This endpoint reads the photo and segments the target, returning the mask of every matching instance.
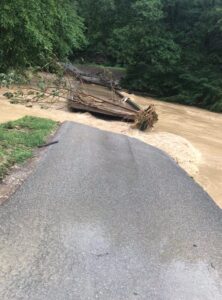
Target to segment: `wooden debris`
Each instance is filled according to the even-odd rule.
[[[119,91],[117,82],[108,79],[100,76],[96,77],[95,75],[92,76],[83,72],[79,70],[73,65],[65,65],[65,71],[72,75],[81,82],[90,83],[101,85],[109,88],[120,97],[119,100],[107,99],[102,98],[91,95],[84,92],[80,89],[75,90],[68,98],[68,102],[69,108],[79,110],[93,112],[108,116],[111,116],[134,122],[133,127],[138,129],[144,131],[148,128],[152,128],[158,120],[158,116],[153,105],[148,106],[144,111],[138,104],[128,97],[126,97]]]
[[[121,101],[114,101],[111,99],[104,99],[99,97],[95,97],[86,93],[82,91],[75,91],[72,96],[71,94],[68,101],[69,108],[80,110],[93,112],[105,115],[116,117],[127,120],[132,121],[134,121],[136,116],[137,110],[133,109],[130,105]]]
[[[154,105],[150,105],[144,110],[139,111],[136,115],[135,122],[135,123],[133,126],[133,128],[137,128],[142,131],[144,131],[148,128],[152,128],[154,125],[158,120],[158,116],[155,110],[155,106]]]
[[[137,111],[139,111],[143,109],[136,103],[131,99],[127,97],[126,97],[122,100],[127,103]]]

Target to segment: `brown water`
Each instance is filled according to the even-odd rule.
[[[222,209],[222,115],[195,108],[158,101],[153,99],[140,96],[130,95],[138,104],[145,106],[150,103],[155,103],[159,117],[159,121],[153,130],[144,133],[134,129],[131,129],[130,124],[116,121],[107,121],[99,119],[87,113],[83,114],[79,113],[71,113],[64,110],[57,110],[55,107],[45,110],[38,107],[28,108],[21,105],[15,105],[11,104],[1,95],[4,91],[0,89],[0,122],[17,119],[25,115],[31,115],[51,118],[58,121],[70,120],[96,127],[105,130],[123,134],[134,137],[163,150],[175,159],[181,167],[185,169],[210,195]],[[88,91],[92,92],[96,95],[108,97],[112,97],[107,90],[101,87],[91,85],[87,87]]]
[[[139,96],[131,95],[140,105],[147,105],[147,103],[155,103],[159,116],[159,120],[151,134],[158,133],[162,133],[164,132],[171,133],[184,138],[191,143],[200,154],[199,160],[197,163],[197,172],[194,176],[195,178],[215,200],[221,208],[222,206],[222,115],[196,108],[173,104],[154,100],[150,98],[146,98]]]

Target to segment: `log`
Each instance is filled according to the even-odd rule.
[[[102,109],[101,107],[93,107],[92,105],[88,106],[87,105],[76,102],[69,102],[69,107],[72,109],[80,111],[96,113],[106,116],[108,116],[126,120],[131,121],[135,121],[135,115],[126,114],[125,112],[118,111],[114,111],[110,109],[106,108]]]
[[[79,81],[87,83],[101,85],[108,88],[113,90],[116,94],[122,98],[121,100],[115,101],[112,99],[105,99],[88,94],[80,90],[77,90],[71,94],[68,99],[68,104],[69,108],[85,111],[93,112],[108,116],[112,116],[131,121],[135,121],[133,127],[143,131],[148,128],[152,128],[158,120],[158,116],[153,105],[148,106],[144,111],[138,104],[128,97],[126,97],[118,90],[118,86],[116,82],[112,80],[109,80],[104,77],[98,76],[99,77],[92,76],[83,72],[79,70],[75,66],[68,64],[65,68],[67,72],[76,77]]]
[[[97,97],[92,96],[80,91],[78,91],[73,94],[74,95],[70,95],[68,103],[69,107],[69,108],[86,111],[99,113],[103,115],[106,115],[116,117],[123,119],[128,119],[126,120],[134,121],[136,116],[136,110],[123,103],[119,102],[115,102],[110,99],[104,99]]]
[[[127,97],[126,97],[122,100],[127,103],[133,108],[138,111],[142,110],[142,108],[136,103],[131,99]]]

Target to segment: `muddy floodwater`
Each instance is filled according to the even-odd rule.
[[[213,113],[208,111],[196,108],[173,104],[154,100],[150,98],[145,98],[140,96],[130,95],[133,98],[140,104],[145,106],[147,103],[151,103],[155,104],[159,115],[159,121],[156,125],[151,134],[170,133],[184,138],[191,143],[198,152],[196,166],[198,171],[194,175],[195,178],[214,199],[221,208],[222,206],[222,114]]]
[[[0,91],[0,122],[16,119],[25,115],[31,115],[51,118],[58,121],[63,121],[67,120],[74,121],[99,128],[105,130],[123,134],[139,139],[144,142],[160,148],[167,153],[191,176],[201,185],[222,209],[222,115],[196,108],[190,107],[158,101],[147,97],[132,95],[128,95],[143,107],[151,103],[155,104],[159,117],[159,121],[152,131],[142,132],[131,128],[130,124],[123,122],[106,120],[100,119],[87,113],[76,113],[68,112],[66,108],[59,110],[52,107],[46,110],[36,106],[29,108],[19,104],[15,105],[8,102],[2,95],[5,90]],[[85,87],[85,90],[101,97],[115,97],[102,87],[91,85]]]

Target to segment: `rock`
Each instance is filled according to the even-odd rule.
[[[25,107],[31,108],[34,106],[30,103],[29,103],[25,105],[27,106]]]

